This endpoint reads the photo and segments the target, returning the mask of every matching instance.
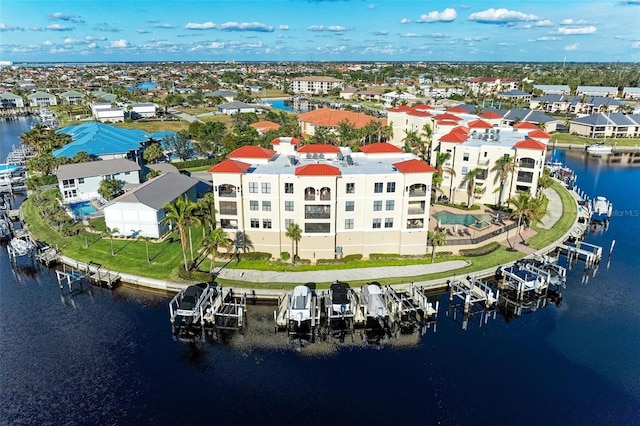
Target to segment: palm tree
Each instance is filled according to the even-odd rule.
[[[472,199],[477,192],[475,187],[476,185],[476,178],[485,171],[481,168],[475,168],[467,172],[467,173],[463,179],[461,184],[464,185],[466,184],[466,188],[468,196],[468,203],[467,207],[471,207],[472,203]]]
[[[451,157],[451,153],[447,152],[436,152],[436,166],[437,172],[434,178],[434,183],[438,191],[442,193],[441,186],[444,179],[444,174],[447,173],[451,176],[452,180],[456,175],[454,168],[443,166]],[[450,192],[453,187],[453,181],[450,186]],[[449,202],[452,202],[451,198]]]
[[[146,258],[147,263],[151,262],[150,261],[149,250],[148,244],[151,238],[149,237],[143,236],[138,237],[143,240],[145,242]]]
[[[233,246],[232,241],[227,235],[225,231],[222,228],[218,227],[209,232],[209,234],[203,239],[202,244],[202,249],[207,256],[211,256],[210,268],[210,272],[213,272],[215,268],[215,260],[217,256],[219,247],[223,247],[227,249],[227,250]]]
[[[498,206],[502,206],[504,193],[504,188],[509,178],[515,171],[516,166],[515,162],[515,158],[508,155],[499,158],[491,169],[491,172],[495,172],[494,180],[494,184],[500,181]],[[511,190],[509,190],[510,195]]]
[[[104,235],[109,237],[110,240],[111,256],[115,256],[115,253],[113,247],[113,239],[114,235],[119,234],[119,229],[117,228],[112,228],[106,227],[105,232],[104,230]]]
[[[291,223],[286,229],[286,237],[290,238],[292,242],[292,266],[296,265],[295,264],[295,260],[298,255],[298,244],[301,239],[302,234],[302,230],[299,225],[295,223]],[[295,244],[295,252],[294,249],[294,242]]]
[[[413,130],[405,130],[406,135],[403,140],[405,143],[405,150],[409,152],[413,152],[421,158],[422,160],[427,161],[429,154],[429,146],[427,142],[422,138],[421,134]]]
[[[190,218],[194,209],[196,208],[196,204],[189,200],[186,195],[178,197],[174,202],[169,203],[164,206],[165,212],[165,216],[161,223],[166,224],[175,225],[178,229],[183,253],[184,267],[187,272],[189,270],[186,253],[187,249],[187,239],[185,229],[188,226]]]
[[[524,220],[528,224],[532,225],[544,217],[547,213],[543,206],[543,199],[532,197],[531,193],[523,191],[519,191],[516,197],[511,197],[507,202],[513,206],[513,210],[511,216],[513,218],[518,218],[518,234],[524,244],[526,241],[521,234],[521,228]]]
[[[444,231],[440,230],[436,230],[434,231],[428,231],[428,240],[431,244],[433,248],[432,249],[431,263],[433,263],[435,258],[436,247],[444,245],[446,241],[446,235]]]
[[[196,202],[198,208],[197,208],[195,213],[203,227],[203,238],[205,237],[207,232],[214,231],[216,222],[215,215],[215,203],[214,194],[211,192],[207,192],[203,197]]]
[[[422,159],[430,163],[431,148],[433,135],[433,129],[429,123],[425,123],[422,128],[422,136],[424,137],[424,141],[426,152],[424,156],[421,156]]]

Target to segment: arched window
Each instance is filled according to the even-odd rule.
[[[220,184],[218,188],[219,196],[222,197],[236,197],[236,188],[234,185],[226,184]]]
[[[522,168],[534,169],[536,161],[532,158],[524,157],[526,158],[521,158],[519,162],[519,166]]]
[[[412,197],[421,197],[426,195],[426,185],[424,184],[414,184],[409,187],[409,196]]]
[[[305,200],[308,201],[315,201],[316,196],[316,192],[315,188],[311,187],[306,187],[305,190]]]
[[[323,187],[320,191],[320,200],[330,200],[331,198],[331,189],[327,187]]]

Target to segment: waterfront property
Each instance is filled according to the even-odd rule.
[[[126,184],[133,185],[141,183],[141,170],[140,166],[135,162],[122,158],[107,160],[102,160],[80,163],[75,163],[60,165],[55,171],[63,203],[73,203],[102,198],[98,192],[102,180],[107,179],[112,179],[122,181]]]
[[[287,230],[291,224],[299,225],[301,232],[298,250],[299,257],[309,259],[331,259],[353,254],[361,254],[366,257],[373,253],[424,254],[426,249],[431,193],[431,178],[435,169],[411,154],[385,143],[362,146],[362,152],[352,152],[350,148],[312,144],[298,147],[298,139],[280,137],[272,142],[273,150],[252,146],[245,146],[229,154],[225,160],[210,169],[214,186],[217,222],[235,241],[239,249],[249,246],[255,251],[271,253],[275,257],[292,250],[292,241],[287,235]]]
[[[343,81],[332,77],[320,76],[308,76],[291,79],[291,92],[298,94],[325,94],[334,89],[335,88],[342,88]]]

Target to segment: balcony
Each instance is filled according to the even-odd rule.
[[[222,215],[237,215],[237,208],[220,208],[220,209],[219,213]]]
[[[219,196],[221,197],[232,198],[236,198],[237,194],[236,193],[235,187],[234,189],[224,189],[224,191],[221,187],[218,192]]]

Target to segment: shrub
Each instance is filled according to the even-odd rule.
[[[245,260],[270,260],[272,256],[271,255],[270,253],[260,252],[247,252],[249,253],[244,253],[240,254],[240,259]]]
[[[439,251],[437,252],[436,253],[436,258],[443,258],[452,256],[454,254],[450,251]]]
[[[204,159],[196,159],[177,162],[171,163],[179,170],[191,168],[204,166],[209,165],[214,165],[219,161],[215,158],[208,158]]]
[[[183,267],[179,268],[178,276],[183,279],[188,280],[204,282],[211,282],[212,278],[211,274],[206,272],[195,270],[185,271]]]
[[[497,250],[501,245],[497,242],[492,242],[488,244],[477,248],[469,249],[464,249],[460,250],[460,255],[468,257],[481,256],[492,253]]]
[[[363,258],[362,254],[350,254],[352,255],[347,255],[342,258],[342,261],[347,262],[355,261],[360,260]]]
[[[281,252],[280,257],[283,261],[286,261],[290,259],[290,254],[287,252]]]

